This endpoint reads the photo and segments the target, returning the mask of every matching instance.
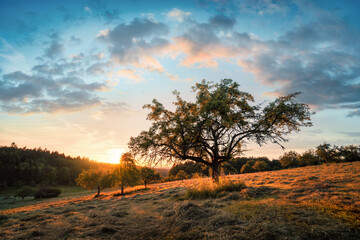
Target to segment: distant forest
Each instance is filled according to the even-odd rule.
[[[92,168],[102,168],[109,169],[113,167],[113,164],[105,163],[101,163],[84,158],[78,157],[74,158],[55,151],[50,151],[46,149],[36,148],[32,149],[22,148],[18,148],[15,143],[12,143],[10,147],[4,146],[0,147],[0,188],[13,187],[21,187],[25,185],[33,186],[42,185],[75,185],[75,180],[82,171]]]

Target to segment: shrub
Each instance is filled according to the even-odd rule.
[[[145,186],[146,189],[147,185],[147,184],[156,182],[161,180],[161,177],[159,173],[155,173],[154,169],[147,167],[142,167],[140,171],[140,177],[142,180]]]
[[[265,171],[270,169],[269,165],[266,162],[262,161],[256,161],[253,167],[252,168],[257,171]]]
[[[60,189],[46,188],[41,188],[43,189],[39,189],[37,192],[36,191],[34,195],[35,199],[44,198],[50,198],[57,197],[61,194],[61,190]]]
[[[233,181],[229,179],[226,178],[220,179],[219,183],[210,182],[205,179],[198,179],[198,182],[196,186],[191,188],[187,189],[185,196],[186,199],[197,199],[218,198],[224,196],[226,191],[227,192],[239,191],[247,187],[246,186],[245,183],[241,181]]]
[[[188,175],[185,171],[181,170],[180,170],[177,174],[175,178],[177,180],[183,180],[188,178],[189,176]]]
[[[243,165],[240,171],[242,173],[250,173],[254,172],[254,170],[250,164],[248,163],[247,163]]]
[[[22,200],[27,196],[33,196],[35,192],[34,189],[29,186],[25,186],[22,190],[18,191],[15,195],[15,197],[21,197],[22,199]]]

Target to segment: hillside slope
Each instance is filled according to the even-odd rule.
[[[0,212],[0,238],[13,239],[35,238],[42,239],[214,239],[360,239],[360,232],[360,162],[353,162],[300,168],[280,171],[256,173],[230,176],[230,178],[244,180],[248,187],[240,192],[226,193],[222,198],[203,200],[183,200],[186,187],[196,185],[198,181],[211,181],[208,179],[179,181],[152,185],[149,189],[139,189],[135,192],[122,197],[114,197],[113,192],[109,192],[96,199],[90,196],[59,200],[53,200],[20,208],[9,209]]]

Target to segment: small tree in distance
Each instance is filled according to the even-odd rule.
[[[300,131],[300,126],[311,126],[309,108],[306,104],[298,103],[295,99],[299,92],[278,98],[265,106],[253,104],[255,98],[249,93],[240,91],[239,84],[230,79],[224,79],[218,84],[211,84],[204,80],[193,87],[196,97],[195,102],[188,102],[182,99],[179,93],[175,91],[176,100],[174,104],[176,107],[175,111],[168,110],[155,98],[152,103],[143,107],[150,109],[147,119],[152,121],[152,125],[148,131],[141,132],[139,136],[130,138],[129,147],[133,153],[151,162],[168,161],[184,161],[189,160],[203,164],[211,168],[211,177],[215,182],[219,182],[220,169],[222,164],[240,155],[243,151],[245,142],[253,141],[261,146],[269,142],[278,144],[282,147],[282,142],[288,141],[285,137],[288,133]]]
[[[281,166],[285,168],[289,168],[298,167],[299,165],[299,159],[300,155],[296,152],[294,151],[290,151],[286,153],[285,153],[281,156],[279,160],[280,160]]]
[[[140,171],[140,176],[145,186],[146,189],[147,185],[147,184],[161,180],[161,177],[159,173],[155,173],[154,169],[147,167],[142,167]]]
[[[91,169],[89,170],[83,171],[81,172],[76,180],[77,184],[88,190],[97,190],[97,192],[96,196],[100,196],[100,191],[106,188],[112,187],[113,185],[113,176],[110,172],[106,172],[100,169]]]
[[[121,188],[121,195],[125,194],[124,193],[124,187],[127,186],[132,186],[139,182],[139,171],[136,166],[135,161],[131,153],[127,152],[127,153],[122,154],[119,165],[115,171],[116,179],[116,180],[118,184]]]
[[[32,187],[28,186],[24,186],[22,190],[21,190],[15,194],[15,197],[21,197],[22,199],[23,201],[25,197],[29,196],[33,196],[35,192],[35,191]]]

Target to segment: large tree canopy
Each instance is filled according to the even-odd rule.
[[[311,126],[309,107],[305,104],[299,103],[294,98],[300,93],[296,93],[280,97],[264,106],[264,104],[255,105],[253,96],[249,93],[240,91],[239,84],[230,79],[224,79],[218,84],[212,84],[204,80],[193,87],[196,97],[196,102],[188,102],[182,99],[179,93],[175,91],[176,100],[175,104],[176,108],[173,112],[165,108],[161,103],[154,99],[152,103],[143,107],[150,109],[148,120],[152,121],[152,125],[148,131],[141,132],[139,136],[130,138],[129,147],[133,153],[151,162],[182,160],[180,161],[190,160],[207,165],[212,169],[212,178],[218,182],[219,168],[221,164],[242,153],[244,144],[250,141],[254,141],[261,146],[269,141],[280,145],[287,140],[285,136],[290,133],[299,131],[301,126]]]

